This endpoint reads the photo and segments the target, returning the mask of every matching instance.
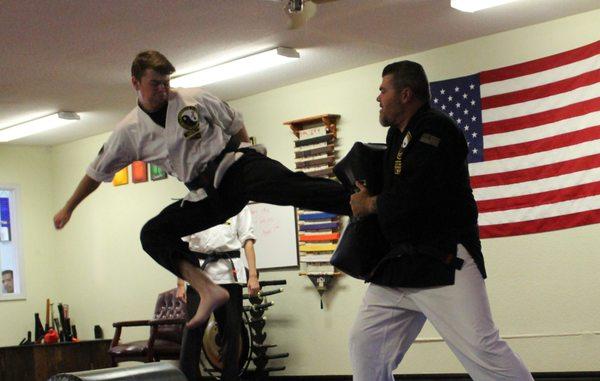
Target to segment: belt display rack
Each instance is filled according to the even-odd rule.
[[[334,277],[341,274],[329,262],[340,236],[341,223],[338,215],[322,212],[297,209],[298,243],[300,255],[300,270],[299,275],[307,276],[316,288],[321,298],[321,308],[323,308],[322,296],[331,284]],[[296,138],[294,144],[295,170],[304,172],[310,176],[330,178],[334,177],[333,168],[336,162],[337,123],[341,115],[331,114],[325,114],[283,122],[290,127]]]

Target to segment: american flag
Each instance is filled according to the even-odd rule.
[[[557,230],[600,222],[600,40],[591,44],[565,52],[527,62],[463,77],[431,83],[432,106],[444,112],[454,119],[465,135],[469,146],[469,167],[472,185],[479,209],[479,221],[482,238],[509,236]]]

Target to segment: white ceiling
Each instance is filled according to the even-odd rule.
[[[300,30],[288,30],[283,1],[258,0],[0,0],[0,30],[2,41],[0,48],[0,128],[61,110],[79,112],[83,119],[73,126],[3,144],[54,145],[109,131],[135,104],[129,73],[131,60],[138,51],[155,48],[165,54],[182,73],[278,46],[294,47],[300,52],[301,60],[266,72],[207,86],[208,90],[225,99],[234,99],[328,74],[499,32],[600,8],[600,0],[524,0],[472,14],[459,12],[449,7],[450,0],[339,0],[318,5],[317,14]]]

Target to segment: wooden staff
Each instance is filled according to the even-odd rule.
[[[45,320],[45,324],[44,328],[47,333],[50,327],[50,300],[51,299],[47,298],[46,303],[46,311]]]

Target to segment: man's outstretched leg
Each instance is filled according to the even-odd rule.
[[[186,326],[189,328],[197,327],[206,322],[215,309],[225,304],[229,299],[229,295],[227,291],[213,282],[201,269],[184,260],[179,263],[179,269],[184,279],[197,291],[200,296],[200,303],[194,315],[188,322]]]

